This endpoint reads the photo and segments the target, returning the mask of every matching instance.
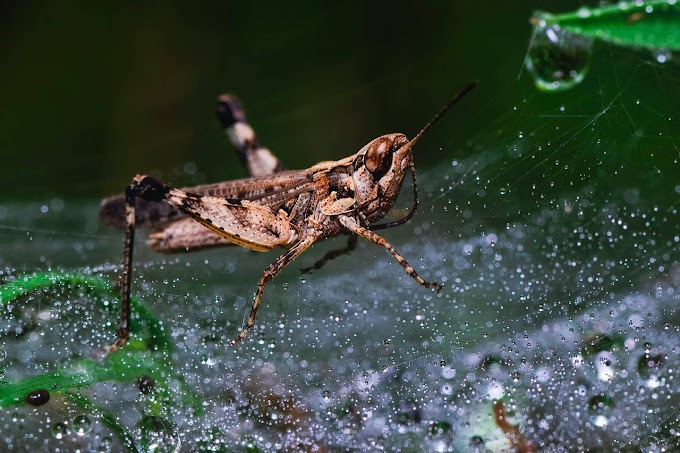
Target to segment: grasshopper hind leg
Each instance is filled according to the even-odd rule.
[[[285,169],[283,163],[268,149],[260,145],[251,126],[247,122],[244,110],[236,97],[232,95],[224,94],[218,97],[216,116],[218,120],[224,128],[237,152],[242,163],[250,176],[267,176]]]
[[[167,188],[161,184],[149,179],[146,183],[137,178],[127,187],[125,195],[125,231],[124,254],[122,274],[122,293],[119,326],[116,333],[117,337],[116,341],[107,348],[107,354],[115,351],[128,342],[130,334],[131,314],[130,298],[132,275],[132,263],[136,221],[135,217],[136,199],[139,197],[147,201],[162,201],[167,190]]]
[[[127,188],[125,194],[125,230],[124,253],[122,275],[122,293],[119,326],[116,333],[117,337],[116,341],[108,347],[107,354],[112,353],[127,343],[130,337],[131,319],[131,307],[130,298],[132,278],[132,266],[134,242],[136,223],[136,198],[151,202],[163,202],[170,191],[169,187],[151,178],[144,176],[137,176]]]

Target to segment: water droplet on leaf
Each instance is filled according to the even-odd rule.
[[[540,89],[546,91],[561,91],[569,89],[580,83],[588,72],[591,60],[593,43],[592,39],[571,33],[555,24],[549,24],[539,17],[535,26],[525,60],[525,66],[534,79],[536,86]]]

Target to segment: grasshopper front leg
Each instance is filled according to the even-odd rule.
[[[342,215],[338,217],[341,224],[349,230],[358,235],[372,242],[385,248],[399,263],[404,269],[406,273],[416,281],[420,285],[426,288],[435,287],[438,293],[443,287],[443,285],[437,282],[423,280],[417,273],[385,238],[370,230],[361,226],[353,219],[345,215]]]

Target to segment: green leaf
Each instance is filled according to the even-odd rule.
[[[645,48],[653,50],[680,50],[680,6],[673,0],[638,2],[622,2],[597,8],[581,8],[574,12],[554,15],[546,12],[536,12],[532,21],[537,27],[550,27],[556,25],[574,34],[609,42],[619,45]]]
[[[589,71],[593,54],[593,41],[600,40],[616,45],[652,50],[656,55],[656,59],[660,64],[671,58],[670,50],[680,49],[680,7],[675,5],[675,0],[669,1],[664,0],[645,3],[632,3],[622,2],[614,5],[597,8],[581,8],[574,12],[559,14],[535,12],[531,22],[535,25],[525,60],[525,66],[534,79],[536,86],[543,91],[554,92],[568,90],[582,82]]]
[[[97,382],[112,381],[130,381],[146,374],[154,377],[157,382],[164,383],[170,375],[170,364],[168,357],[171,350],[171,342],[165,334],[161,325],[140,302],[133,298],[131,302],[132,308],[136,315],[131,326],[133,333],[140,334],[142,324],[145,328],[143,341],[136,337],[129,344],[115,352],[108,355],[105,360],[100,361],[85,357],[70,361],[68,367],[13,382],[3,382],[0,388],[0,407],[5,407],[23,401],[30,392],[43,389],[53,392],[63,392],[72,388],[83,388]],[[82,286],[88,288],[96,295],[116,296],[117,292],[106,280],[90,276],[66,273],[56,273],[50,272],[23,276],[11,281],[0,287],[0,308],[19,297],[35,291],[47,289],[55,285]],[[93,300],[105,300],[94,296]]]

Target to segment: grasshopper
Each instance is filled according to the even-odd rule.
[[[283,164],[267,149],[259,145],[238,100],[229,94],[218,97],[218,116],[251,177],[242,179],[181,189],[174,188],[146,175],[136,175],[123,195],[103,199],[100,214],[105,222],[125,230],[120,321],[116,341],[107,349],[110,354],[129,340],[131,315],[130,296],[132,279],[134,238],[136,226],[155,228],[146,243],[157,252],[168,253],[234,244],[255,251],[264,252],[280,247],[288,250],[264,270],[259,280],[249,315],[240,332],[228,345],[234,346],[243,341],[254,326],[266,284],[314,243],[342,234],[350,235],[347,246],[327,253],[315,264],[302,272],[321,268],[326,262],[354,249],[359,236],[386,249],[419,285],[439,291],[444,287],[440,283],[423,280],[386,239],[377,234],[375,230],[397,226],[409,220],[417,211],[418,197],[412,148],[429,129],[457,102],[477,85],[473,82],[455,95],[411,141],[402,133],[383,135],[371,141],[355,154],[336,161],[324,161],[304,170],[285,170]],[[377,224],[391,209],[398,195],[408,168],[411,170],[414,195],[413,207],[404,218],[387,223]]]

